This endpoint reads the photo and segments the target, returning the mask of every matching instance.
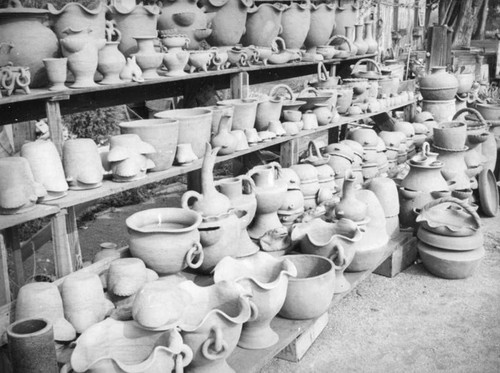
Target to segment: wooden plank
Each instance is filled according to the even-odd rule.
[[[305,354],[328,324],[328,311],[316,319],[315,319],[313,324],[306,330],[297,337],[275,357],[293,362],[299,362]]]
[[[0,230],[0,306],[11,302],[10,284],[8,268],[8,260],[7,249],[5,243],[3,234]]]
[[[52,217],[51,223],[55,268],[57,277],[62,277],[68,274],[75,271],[75,253],[70,246],[67,232],[66,219],[67,211],[63,209]]]
[[[230,82],[231,97],[234,99],[243,99],[249,97],[249,76],[248,72],[240,72],[235,74],[231,75]]]
[[[59,101],[46,101],[46,111],[47,121],[49,129],[51,139],[59,153],[60,156],[62,156],[62,149],[64,140],[62,119],[60,110]]]
[[[283,167],[287,168],[293,165],[298,163],[298,157],[299,153],[298,148],[298,139],[294,138],[282,144],[280,151],[280,163]]]
[[[75,207],[68,207],[66,217],[66,228],[68,239],[69,249],[73,256],[74,269],[77,270],[82,268],[83,262],[81,248],[79,239],[78,228],[77,224]]]
[[[25,142],[32,141],[36,140],[36,132],[35,134],[36,129],[34,121],[23,122],[19,123],[12,127],[13,137],[14,153],[19,152],[22,146]]]
[[[15,226],[38,218],[41,218],[55,214],[61,210],[56,206],[51,206],[39,204],[32,209],[26,212],[20,214],[6,215],[0,215],[0,230]]]
[[[13,267],[13,282],[12,291],[15,298],[19,289],[24,284],[25,280],[24,267],[22,257],[22,253],[20,245],[19,232],[17,227],[9,227],[4,232],[4,242],[7,250],[11,251],[14,266]]]
[[[417,239],[409,237],[406,242],[402,242],[396,249],[393,254],[382,263],[374,272],[376,274],[391,278],[403,271],[414,263],[417,258],[418,254],[417,245],[416,247]]]

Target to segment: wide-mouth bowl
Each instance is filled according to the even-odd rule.
[[[142,233],[183,233],[191,231],[197,228],[202,223],[202,216],[196,212],[180,208],[155,208],[141,211],[133,214],[126,219],[126,225],[130,230]]]

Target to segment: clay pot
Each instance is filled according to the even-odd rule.
[[[254,255],[248,257],[235,259],[228,257],[221,260],[214,270],[214,282],[218,283],[225,280],[233,281],[251,288],[253,293],[252,300],[255,304],[258,311],[253,319],[244,324],[241,336],[237,345],[246,349],[263,349],[278,343],[279,337],[270,327],[271,320],[279,312],[285,301],[289,277],[295,277],[298,273],[292,262],[285,258],[277,259],[266,253],[259,252]]]
[[[476,103],[476,108],[480,113],[485,120],[494,121],[500,120],[500,105],[496,104],[480,103]]]
[[[263,100],[258,103],[257,108],[255,122],[255,128],[259,131],[263,131],[267,130],[271,121],[279,121],[281,114],[283,101],[281,97],[277,98],[267,98]]]
[[[57,362],[52,322],[45,318],[26,318],[17,321],[7,327],[7,338],[10,356],[11,368],[17,373],[45,372],[50,373],[57,373],[59,370]]]
[[[364,41],[368,44],[368,48],[366,52],[367,54],[371,54],[377,52],[378,48],[378,44],[374,36],[375,23],[372,21],[368,21],[364,23],[365,25],[365,37]]]
[[[453,116],[456,112],[455,99],[450,100],[440,100],[436,101],[428,100],[423,100],[422,105],[423,110],[430,112],[438,123],[445,121],[451,121]]]
[[[458,84],[457,78],[453,75],[446,72],[446,67],[442,66],[436,66],[431,68],[431,74],[423,77],[419,79],[420,88],[420,92],[425,100],[435,100],[439,101],[448,100],[454,100],[455,95],[457,94]]]
[[[280,34],[289,49],[298,49],[302,47],[309,31],[311,16],[311,4],[309,3],[302,4],[298,3],[291,3],[289,7],[283,11],[281,22],[282,30]]]
[[[128,297],[135,294],[145,283],[158,279],[158,275],[153,271],[147,269],[143,261],[137,258],[120,258],[111,262],[108,270],[106,283],[108,292],[117,296],[124,297]]]
[[[27,211],[33,208],[38,199],[46,195],[47,191],[43,185],[35,180],[29,164],[28,160],[22,157],[4,157],[0,159],[0,214],[4,215],[20,213]]]
[[[181,336],[175,328],[162,333],[141,329],[134,321],[119,321],[109,318],[104,321],[91,327],[77,340],[75,348],[71,356],[71,366],[75,372],[85,372],[96,373],[100,372],[121,373],[130,373],[140,371],[146,373],[152,373],[162,371],[173,371],[176,367],[180,370],[191,362],[192,350],[184,344]]]
[[[186,371],[193,372],[232,372],[233,370],[225,361],[236,347],[241,334],[243,324],[256,316],[256,308],[253,301],[249,301],[250,293],[242,286],[232,281],[219,281],[214,285],[202,287],[196,285],[190,281],[185,281],[177,286],[188,294],[193,301],[184,309],[184,313],[180,328],[184,343],[193,350],[193,359]]]
[[[359,24],[355,25],[355,35],[354,45],[356,46],[357,50],[357,55],[363,55],[367,53],[369,46],[363,38],[363,34],[364,26],[363,24]]]
[[[44,186],[47,191],[48,195],[44,197],[44,201],[60,198],[67,194],[68,186],[64,173],[62,162],[55,146],[51,141],[34,141],[36,142],[25,143],[21,149],[21,156],[27,159],[30,165],[35,180]]]
[[[212,51],[204,50],[191,50],[189,55],[190,73],[192,73],[196,71],[200,71],[207,72],[210,65],[212,61],[214,54]]]
[[[255,184],[255,193],[257,201],[257,205],[256,214],[254,219],[248,230],[249,236],[254,239],[259,239],[267,232],[274,229],[282,228],[282,225],[277,214],[278,209],[283,205],[287,184],[285,180],[277,178],[281,167],[278,163],[273,163],[263,166],[256,166],[246,174],[252,178]]]
[[[358,9],[359,7],[358,2],[354,0],[348,0],[350,1],[343,0],[336,9],[335,18],[335,34],[340,35],[345,35],[344,32],[347,27],[353,27],[356,22]]]
[[[160,8],[155,5],[144,5],[140,3],[132,7],[127,7],[118,1],[112,1],[112,4],[108,8],[109,13],[116,24],[117,29],[121,32],[121,39],[118,47],[125,57],[128,57],[132,54],[136,53],[138,49],[134,36],[141,35],[154,35],[156,32],[156,27],[158,16],[160,12]]]
[[[190,109],[179,109],[163,111],[155,114],[155,118],[167,118],[174,119],[179,121],[179,131],[178,144],[191,144],[192,149],[198,158],[202,158],[205,151],[205,144],[210,141],[212,121],[212,114],[209,109],[201,108],[192,108]]]
[[[452,150],[448,151],[444,149],[437,149],[438,153],[439,153],[438,160],[444,164],[441,172],[444,177],[449,183],[453,182],[453,189],[469,189],[473,186],[472,182],[476,180],[471,178],[481,171],[481,167],[477,167],[474,169],[469,169],[465,160],[465,156],[467,148],[460,150]]]
[[[314,107],[313,112],[316,116],[318,121],[318,125],[323,126],[328,124],[332,121],[333,115],[332,111],[329,109],[330,105],[328,104],[315,104]]]
[[[97,85],[94,81],[94,75],[98,66],[98,51],[103,48],[106,42],[106,39],[97,39],[91,35],[93,31],[89,28],[75,29],[69,27],[63,31],[64,36],[60,41],[62,48],[63,55],[68,58],[68,68],[73,74],[75,78],[74,83],[70,85],[70,88],[80,88],[93,87]],[[79,3],[71,3],[67,5],[78,4]]]
[[[80,138],[81,139],[72,139],[64,141],[63,152],[63,162],[64,172],[70,189],[76,190],[96,188],[102,186],[103,175],[104,171],[102,165],[100,155],[97,146],[93,140]]]
[[[47,83],[47,75],[42,61],[46,58],[54,58],[59,56],[59,46],[58,39],[54,33],[42,23],[48,11],[40,9],[29,8],[25,8],[17,1],[9,1],[6,9],[0,9],[0,33],[2,41],[9,41],[14,47],[9,56],[9,60],[16,66],[21,66],[28,67],[31,75],[30,87],[44,87]]]
[[[329,259],[316,255],[294,255],[285,257],[293,263],[297,270],[297,277],[289,279],[289,282],[285,302],[279,313],[280,316],[290,319],[310,319],[318,317],[327,311],[330,305],[333,296],[335,284],[335,272],[334,265]]]
[[[355,191],[354,187],[355,179],[351,172],[346,172],[346,176],[344,179],[342,197],[340,201],[335,208],[335,214],[337,218],[343,218],[350,219],[354,221],[359,222],[365,220],[367,213],[367,207],[365,203],[357,199],[355,195]]]
[[[48,89],[51,91],[58,91],[66,89],[65,83],[67,74],[67,58],[44,58],[43,61],[47,74],[48,79],[50,84]]]
[[[92,29],[92,38],[99,39],[105,38],[105,19],[106,7],[99,3],[95,9],[89,9],[79,3],[66,3],[63,8],[57,10],[50,2],[47,6],[54,31],[59,39],[63,38],[67,28],[79,29],[90,28]]]
[[[306,112],[304,111],[311,110],[314,108],[316,104],[323,104],[331,98],[332,94],[324,92],[320,93],[317,89],[311,87],[307,87],[299,93],[298,98],[306,102],[305,104],[301,106],[301,111]]]
[[[256,115],[257,112],[258,100],[254,98],[249,98],[247,99],[237,99],[225,100],[217,102],[218,105],[227,106],[232,106],[234,111],[233,115],[232,128],[234,130],[244,130],[254,128]]]
[[[103,48],[99,51],[98,56],[98,64],[97,68],[99,72],[103,75],[103,79],[98,84],[108,85],[117,84],[124,82],[120,78],[120,74],[126,64],[126,60],[122,53],[118,49],[119,42],[110,42],[108,41]]]
[[[130,55],[135,57],[138,65],[142,71],[142,78],[145,80],[152,80],[160,78],[156,70],[161,66],[163,59],[163,54],[155,51],[154,45],[154,41],[156,38],[156,36],[133,36],[137,43],[138,51]]]
[[[111,137],[110,142],[110,150],[107,156],[107,160],[110,164],[110,168],[113,174],[113,180],[119,182],[125,182],[142,179],[146,176],[147,170],[155,167],[155,163],[145,156],[156,152],[155,148],[150,144],[145,142],[136,134],[123,134]]]
[[[105,298],[100,278],[97,274],[82,272],[74,272],[65,278],[61,291],[64,309],[65,318],[72,324],[77,333],[82,333],[91,326],[103,320],[114,308],[114,304]]]
[[[74,328],[64,317],[62,298],[56,285],[52,283],[42,282],[35,282],[24,285],[20,289],[17,297],[16,304],[15,319],[18,320],[26,319],[43,318],[48,320],[53,327],[54,333],[54,338],[56,341],[67,342],[74,340],[77,336]]]
[[[119,123],[120,131],[123,134],[137,134],[143,141],[152,145],[156,151],[148,156],[156,165],[150,171],[162,171],[168,169],[172,166],[174,159],[176,146],[178,142],[179,124],[179,120],[164,118],[166,119],[150,119]]]
[[[364,147],[376,147],[378,142],[378,138],[377,134],[373,129],[369,128],[358,128],[356,129],[351,129],[348,133],[348,139],[355,141],[359,143]]]
[[[138,212],[127,218],[126,223],[128,230],[130,251],[133,256],[143,260],[148,267],[162,274],[174,274],[188,267],[197,268],[201,265],[204,256],[200,244],[200,235],[197,229],[202,221],[201,215],[193,211],[177,208],[160,208]]]
[[[231,132],[231,116],[223,116],[220,122],[218,131],[216,135],[212,138],[211,143],[214,148],[220,147],[219,154],[223,155],[227,155],[233,153],[236,149],[237,145],[237,139]]]
[[[259,248],[256,244],[252,242],[248,234],[247,229],[255,216],[257,205],[257,201],[254,192],[255,185],[252,179],[245,175],[241,176],[219,180],[217,184],[221,192],[231,200],[231,206],[233,209],[247,212],[240,220],[240,225],[241,231],[239,241],[236,245],[238,248],[238,253],[237,257],[241,257],[253,254],[259,250]]]
[[[463,122],[451,122],[441,122],[433,131],[433,142],[435,146],[441,148],[451,150],[464,150],[465,144],[467,137],[467,125]]]
[[[181,50],[175,51],[170,50],[163,54],[163,63],[168,70],[165,76],[184,76],[188,74],[183,70],[188,63],[190,55],[189,51],[185,51]]]
[[[335,24],[335,19],[334,14],[336,7],[335,5],[326,3],[317,5],[311,4],[311,10],[310,27],[305,40],[304,44],[310,52],[314,52],[316,47],[322,45],[329,44],[328,41],[333,32]]]
[[[433,274],[439,277],[449,279],[463,279],[472,276],[480,264],[485,254],[484,246],[482,247],[468,251],[451,251],[435,248],[422,242],[418,242],[417,245],[420,257],[426,269]]]
[[[273,4],[261,4],[258,6],[254,6],[248,9],[248,12],[246,24],[246,32],[242,38],[242,43],[246,46],[251,45],[267,47],[271,47],[274,39],[279,35],[282,30],[281,21],[282,13],[288,7],[278,2]]]
[[[338,96],[336,109],[339,114],[345,114],[351,105],[353,97],[353,88],[351,87],[346,87],[342,86],[337,89],[337,90],[339,94]]]

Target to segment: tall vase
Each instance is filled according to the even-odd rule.
[[[292,49],[297,50],[301,48],[306,38],[310,28],[311,20],[311,4],[308,2],[303,4],[292,2],[289,7],[283,12],[281,24],[282,26],[282,31],[279,36],[283,38],[288,49]]]
[[[367,205],[363,202],[358,199],[357,200],[355,186],[356,179],[351,172],[346,172],[346,176],[344,180],[342,197],[340,201],[335,208],[335,214],[337,218],[346,218],[358,222],[364,221],[367,215]]]
[[[122,53],[118,50],[119,42],[117,41],[108,41],[103,48],[99,51],[98,56],[98,64],[97,68],[99,72],[103,75],[103,79],[99,83],[103,85],[107,85],[118,84],[123,82],[120,77],[121,72],[125,66],[126,60]]]
[[[339,47],[339,49],[343,50],[350,51],[351,55],[356,55],[358,51],[357,45],[354,43],[355,39],[354,26],[346,26],[345,29],[345,37],[352,43],[342,43]]]
[[[365,41],[368,45],[367,53],[369,54],[376,53],[378,49],[378,44],[375,38],[374,39],[375,27],[376,24],[372,21],[368,21],[366,22],[365,23]]]
[[[308,51],[315,52],[317,46],[326,45],[335,27],[335,19],[334,15],[336,7],[334,4],[326,4],[311,5],[311,10],[310,27],[304,43]]]
[[[288,7],[283,4],[279,3],[272,4],[262,3],[258,6],[254,6],[248,10],[246,25],[246,32],[242,39],[243,45],[247,46],[252,45],[264,47],[271,47],[274,40],[279,34],[282,29],[281,22],[282,13]]]
[[[356,21],[357,13],[359,7],[358,0],[339,0],[339,5],[336,9],[335,18],[335,25],[336,23],[335,32],[338,35],[343,35],[348,36],[343,32],[346,30],[345,27],[353,27]]]
[[[142,71],[142,75],[143,79],[148,80],[152,80],[157,79],[160,77],[157,72],[157,69],[161,66],[163,58],[163,54],[156,52],[154,45],[154,41],[157,37],[152,35],[153,36],[135,36],[134,39],[136,40],[138,47],[138,52],[131,55],[136,57],[137,64],[138,64]]]
[[[362,55],[366,54],[369,46],[368,45],[363,39],[363,33],[364,25],[362,24],[356,24],[355,27],[355,37],[354,44],[357,48],[357,55]]]
[[[50,18],[53,24],[53,28],[58,38],[61,39],[65,37],[65,30],[70,27],[76,29],[91,28],[91,36],[95,39],[101,39],[105,37],[105,19],[106,7],[100,1],[95,9],[89,9],[77,2],[68,2],[64,7],[58,10],[50,3],[47,4],[47,8],[50,13]]]

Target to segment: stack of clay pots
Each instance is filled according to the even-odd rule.
[[[300,189],[304,197],[304,206],[305,210],[314,209],[317,205],[317,197],[320,186],[318,176],[318,172],[316,168],[311,164],[305,163],[293,165],[292,164],[291,169],[296,172],[300,179]]]
[[[378,176],[380,171],[387,171],[388,166],[385,154],[381,155],[378,151],[385,152],[385,143],[383,148],[380,147],[381,143],[379,138],[374,130],[370,128],[361,128],[351,129],[348,134],[348,138],[362,145],[363,149],[363,156],[362,171],[363,179],[367,180],[372,178]]]
[[[423,263],[427,270],[438,277],[449,279],[461,279],[471,276],[477,268],[485,254],[483,243],[483,235],[480,228],[481,224],[480,219],[473,207],[466,202],[450,197],[436,200],[424,206],[420,211],[416,221],[420,224],[417,233],[418,240],[418,250]]]
[[[301,180],[295,171],[290,168],[282,168],[280,178],[286,181],[287,185],[287,190],[285,194],[285,200],[278,211],[278,215],[281,222],[287,229],[289,231],[295,222],[304,212],[304,196],[300,188]]]
[[[431,74],[430,74],[419,79],[420,88],[420,92],[423,98],[423,102],[422,107],[424,111],[428,111],[432,113],[436,121],[438,122],[451,120],[456,110],[455,96],[458,90],[459,82],[455,76],[446,72],[446,67],[440,66],[436,66],[431,69]]]

